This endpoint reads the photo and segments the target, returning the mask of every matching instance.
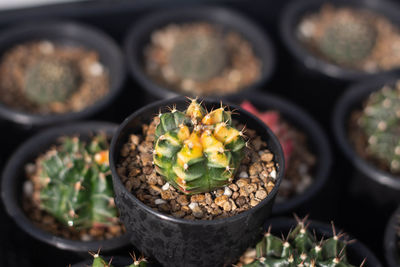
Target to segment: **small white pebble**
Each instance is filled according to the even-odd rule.
[[[248,178],[249,177],[247,173],[248,172],[242,171],[239,175],[240,178]]]
[[[42,41],[39,46],[40,51],[44,54],[50,54],[54,52],[54,47],[53,43],[52,43],[49,41]]]
[[[162,190],[163,190],[165,191],[169,189],[170,185],[168,182],[166,183],[162,186]]]
[[[155,202],[156,205],[159,205],[167,203],[165,200],[161,199],[156,199]]]
[[[224,190],[224,195],[228,196],[229,198],[232,194],[232,192],[229,187],[225,187]]]
[[[26,165],[25,168],[25,172],[28,174],[33,174],[35,172],[36,168],[35,164],[31,163],[30,163]]]
[[[272,170],[270,174],[270,176],[274,179],[276,179],[276,171],[274,170]]]
[[[32,196],[33,192],[33,183],[30,181],[25,181],[23,185],[23,189],[24,195],[30,197],[28,196]]]
[[[188,205],[191,210],[193,210],[197,208],[198,207],[198,203],[196,202],[192,202]]]
[[[89,67],[90,74],[94,76],[100,76],[103,72],[103,66],[98,62],[94,62],[96,63],[91,64]]]
[[[84,241],[91,241],[92,239],[92,237],[88,234],[84,234],[81,236],[81,240]]]
[[[264,151],[259,151],[258,153],[260,156],[264,154]]]

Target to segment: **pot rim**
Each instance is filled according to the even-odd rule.
[[[399,266],[400,262],[399,258],[399,252],[395,249],[397,249],[396,238],[397,238],[396,231],[396,227],[399,227],[400,219],[400,205],[393,213],[388,222],[385,230],[384,241],[384,245],[385,255],[386,261],[390,267],[394,267]]]
[[[116,156],[119,151],[116,151],[116,145],[119,137],[129,123],[135,118],[147,110],[166,106],[166,103],[180,101],[187,99],[183,96],[180,96],[170,99],[161,100],[145,106],[139,109],[125,119],[118,128],[112,139],[110,149],[110,166],[113,176],[114,184],[124,191],[130,199],[147,212],[162,220],[172,222],[179,224],[198,226],[223,224],[232,221],[238,220],[247,216],[251,212],[260,209],[270,201],[273,201],[283,177],[285,165],[283,157],[283,152],[280,144],[277,138],[268,127],[252,114],[235,105],[229,105],[229,107],[233,108],[248,116],[261,125],[267,131],[272,142],[276,144],[277,150],[275,155],[280,155],[279,168],[274,188],[272,190],[258,205],[236,215],[225,218],[210,220],[190,220],[178,218],[154,210],[139,200],[130,192],[126,188],[123,184],[116,170]],[[205,98],[203,102],[221,103],[215,99]]]
[[[313,182],[303,193],[294,195],[294,196],[282,202],[276,202],[273,207],[273,214],[281,214],[286,213],[297,208],[314,197],[323,187],[329,179],[332,162],[332,151],[326,135],[315,119],[314,119],[304,110],[292,102],[273,94],[252,92],[253,93],[245,95],[242,97],[227,97],[227,99],[234,99],[247,100],[256,106],[263,106],[262,111],[275,110],[279,112],[283,116],[285,120],[289,122],[297,129],[307,135],[307,145],[312,148],[317,159],[317,163],[314,167],[314,174],[312,177]]]
[[[225,95],[234,95],[249,91],[254,91],[256,88],[270,80],[274,71],[276,62],[275,51],[273,43],[267,33],[258,26],[255,22],[238,12],[228,8],[210,5],[203,5],[191,7],[186,6],[182,7],[159,10],[147,15],[131,25],[126,35],[124,42],[124,50],[126,55],[127,65],[131,76],[139,82],[141,86],[155,96],[162,99],[170,98],[186,94],[183,92],[175,91],[167,86],[163,86],[152,80],[144,71],[142,60],[143,52],[139,56],[137,51],[143,51],[142,40],[148,39],[150,34],[161,27],[178,20],[191,21],[201,21],[209,22],[227,27],[238,33],[251,44],[256,55],[262,63],[261,72],[261,77],[256,81],[249,85],[242,88],[237,92],[229,93]],[[211,98],[223,96],[218,94],[203,96]]]
[[[311,9],[318,5],[318,9],[324,4],[329,3],[335,6],[348,6],[368,9],[385,17],[395,25],[400,26],[400,7],[396,4],[385,0],[373,1],[343,0],[307,0],[297,1],[293,0],[284,7],[279,24],[279,29],[281,37],[285,45],[290,52],[303,66],[312,71],[334,79],[345,81],[355,81],[371,77],[377,77],[381,75],[393,73],[399,70],[400,66],[389,70],[381,70],[374,73],[368,73],[364,71],[345,68],[314,55],[311,51],[302,45],[300,40],[295,35],[293,28],[298,25],[299,20]]]
[[[108,93],[102,98],[97,101],[93,104],[79,111],[73,111],[61,114],[46,114],[48,115],[30,113],[25,111],[22,111],[9,107],[0,102],[0,117],[11,121],[15,123],[27,126],[45,126],[53,124],[85,118],[95,114],[113,102],[122,90],[126,75],[126,70],[121,50],[113,39],[104,32],[92,26],[82,23],[69,20],[63,20],[57,19],[38,22],[23,23],[12,27],[0,33],[0,45],[4,43],[15,42],[0,52],[2,54],[15,45],[19,43],[23,43],[30,40],[36,40],[35,37],[24,38],[25,34],[39,34],[50,30],[57,31],[56,36],[39,38],[44,39],[52,40],[60,37],[75,41],[87,49],[88,45],[75,38],[83,36],[88,39],[95,40],[97,44],[97,48],[89,48],[98,52],[100,57],[105,54],[100,54],[98,48],[101,47],[108,50],[114,59],[111,65],[103,65],[109,70],[114,69],[117,74],[109,79],[110,84]],[[22,42],[18,41],[19,38],[23,38]]]
[[[333,131],[337,143],[347,158],[356,168],[356,169],[375,182],[395,190],[400,191],[400,177],[379,169],[371,163],[360,157],[353,147],[348,138],[347,129],[347,125],[350,113],[355,110],[354,106],[361,105],[371,93],[381,89],[384,85],[392,83],[399,79],[392,76],[383,76],[378,78],[362,81],[350,86],[344,94],[338,100],[334,108],[332,122]]]
[[[120,236],[110,239],[94,241],[88,241],[72,240],[54,235],[47,231],[43,230],[36,226],[28,217],[23,210],[19,202],[21,199],[17,196],[13,196],[13,189],[22,177],[17,175],[14,170],[18,168],[23,168],[31,154],[38,154],[36,148],[38,143],[42,140],[47,140],[49,148],[59,137],[66,135],[71,135],[75,132],[82,136],[84,132],[100,132],[104,131],[110,133],[115,132],[117,125],[113,123],[107,122],[85,121],[86,122],[73,123],[61,126],[53,127],[35,135],[22,143],[9,159],[4,168],[2,173],[1,190],[1,196],[7,213],[16,223],[24,231],[36,239],[61,249],[77,252],[97,251],[99,247],[102,247],[102,251],[109,251],[129,244],[130,235],[126,232]]]

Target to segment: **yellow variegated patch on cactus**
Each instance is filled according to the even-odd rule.
[[[245,144],[243,133],[232,126],[231,113],[222,106],[208,113],[196,100],[192,100],[185,112],[178,111],[173,107],[169,113],[160,114],[160,122],[156,130],[156,134],[154,154],[154,162],[157,172],[163,176],[171,184],[183,192],[189,194],[208,192],[227,184],[233,179],[235,171],[238,167],[243,156],[243,151]]]

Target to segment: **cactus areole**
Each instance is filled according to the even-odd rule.
[[[155,136],[154,162],[157,172],[176,188],[187,194],[191,194],[209,192],[215,189],[226,185],[233,180],[234,175],[244,155],[245,141],[243,131],[236,130],[232,125],[231,112],[221,105],[221,107],[208,113],[194,98],[184,113],[173,108],[168,113],[160,114],[160,122],[156,129]]]

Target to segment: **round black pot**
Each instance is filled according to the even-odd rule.
[[[202,220],[194,221],[175,218],[156,211],[144,204],[126,189],[116,171],[116,166],[120,159],[120,151],[130,134],[140,132],[142,124],[150,122],[159,109],[176,104],[178,109],[183,110],[187,105],[187,100],[183,96],[172,99],[160,101],[140,109],[127,118],[119,128],[113,138],[110,150],[110,164],[113,175],[113,181],[116,194],[116,203],[121,215],[122,220],[127,230],[131,232],[131,241],[141,251],[145,254],[153,257],[165,266],[221,266],[231,263],[238,258],[245,249],[255,243],[262,231],[262,227],[266,218],[270,216],[274,200],[283,175],[284,165],[283,153],[278,140],[269,129],[257,118],[236,106],[230,105],[230,107],[237,110],[240,115],[233,115],[233,119],[246,122],[247,127],[255,130],[267,143],[270,149],[275,155],[276,162],[279,164],[278,175],[275,186],[267,198],[255,207],[238,215],[227,218],[208,221]],[[220,102],[215,100],[205,100],[204,103],[209,110],[213,107],[220,106]]]
[[[127,56],[127,62],[130,73],[135,80],[150,94],[149,98],[156,99],[164,99],[178,96],[178,92],[162,86],[153,81],[145,72],[143,67],[144,63],[144,47],[149,43],[152,32],[171,23],[183,23],[201,21],[216,25],[224,31],[235,31],[242,35],[244,39],[248,40],[252,46],[255,54],[262,63],[261,77],[258,81],[234,94],[239,94],[243,92],[255,90],[271,78],[275,65],[275,55],[272,43],[266,34],[256,25],[248,19],[236,12],[226,8],[205,6],[163,9],[148,16],[133,24],[126,36],[124,47],[125,52]],[[214,96],[220,95],[217,91]]]
[[[274,203],[273,212],[274,215],[283,214],[290,214],[295,211],[298,213],[300,209],[308,214],[312,208],[310,206],[320,203],[313,198],[320,194],[329,177],[332,161],[332,152],[326,135],[314,119],[299,107],[292,103],[279,97],[270,94],[253,92],[240,96],[235,96],[227,97],[226,99],[238,105],[245,100],[250,101],[259,111],[276,110],[289,122],[295,127],[306,134],[308,143],[317,160],[316,165],[313,170],[313,183],[301,194],[295,196],[283,202]]]
[[[375,166],[359,156],[353,147],[348,137],[348,126],[350,115],[353,111],[362,108],[362,104],[368,97],[371,93],[380,89],[386,84],[395,84],[396,77],[385,77],[383,76],[372,80],[367,80],[353,85],[348,90],[339,100],[336,105],[333,114],[333,122],[332,126],[336,141],[339,147],[356,170],[353,176],[353,184],[356,189],[362,193],[366,193],[373,198],[375,203],[386,204],[400,203],[400,177],[394,175],[388,172],[379,169]]]
[[[327,77],[342,81],[352,81],[364,79],[368,77],[376,77],[384,73],[394,72],[396,70],[377,72],[379,73],[371,73],[343,68],[318,57],[312,53],[305,47],[301,43],[297,37],[297,28],[298,24],[304,16],[318,11],[323,4],[330,3],[336,6],[341,6],[365,9],[383,15],[394,24],[400,26],[400,8],[393,3],[382,0],[375,1],[361,0],[304,0],[300,1],[292,1],[285,7],[281,16],[280,27],[281,36],[287,48],[291,53],[304,68]]]
[[[33,114],[16,110],[8,107],[0,102],[0,117],[13,122],[25,129],[36,128],[52,125],[63,122],[81,119],[88,118],[103,110],[112,103],[122,89],[123,83],[126,75],[126,71],[122,54],[118,46],[109,36],[97,29],[87,25],[69,21],[46,21],[46,22],[23,24],[8,29],[0,34],[0,56],[15,45],[29,41],[40,40],[49,40],[57,44],[72,46],[81,46],[90,49],[92,49],[98,53],[101,62],[109,72],[110,82],[109,93],[101,99],[92,105],[80,111],[61,114],[53,114],[45,115]]]
[[[385,255],[386,261],[389,267],[396,267],[400,266],[400,258],[399,249],[398,245],[400,241],[397,233],[399,228],[400,218],[400,207],[398,207],[391,217],[386,227],[384,241],[384,245]]]
[[[31,138],[21,145],[10,158],[3,171],[2,175],[1,194],[4,205],[8,214],[15,222],[19,227],[33,237],[52,246],[65,251],[77,252],[89,256],[88,251],[97,251],[100,247],[103,253],[129,245],[129,234],[124,234],[118,237],[107,240],[99,241],[81,241],[71,240],[56,236],[39,228],[32,223],[23,210],[21,204],[23,183],[26,179],[25,172],[25,164],[29,162],[33,162],[38,155],[44,152],[57,142],[57,139],[62,136],[78,134],[82,138],[88,138],[93,134],[99,132],[104,132],[110,136],[116,131],[116,125],[105,122],[84,122],[80,123],[70,124],[64,126],[51,128],[40,133]]]
[[[107,262],[109,262],[111,260],[113,261],[111,262],[114,267],[125,267],[133,263],[133,260],[130,258],[126,257],[122,257],[116,256],[118,257],[101,257]],[[72,265],[71,267],[87,267],[92,265],[93,259],[89,259]]]
[[[346,248],[348,261],[355,266],[359,266],[365,258],[366,260],[364,267],[381,267],[383,266],[373,253],[364,245],[359,241],[348,235],[349,240],[355,240],[355,242],[350,242]],[[271,232],[276,235],[280,237],[282,233],[286,237],[290,230],[293,230],[297,224],[296,220],[290,218],[278,217],[279,218],[268,219],[266,223],[266,230],[271,225]],[[310,220],[309,228],[311,232],[315,231],[317,238],[320,239],[323,237],[326,239],[331,236],[333,236],[332,225]],[[336,227],[337,233],[339,229]]]

